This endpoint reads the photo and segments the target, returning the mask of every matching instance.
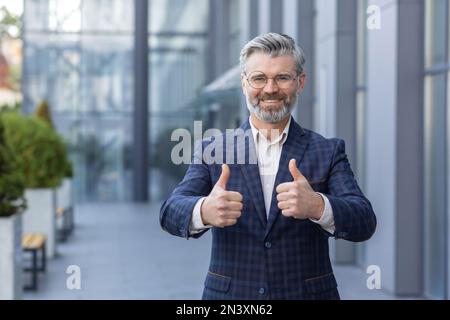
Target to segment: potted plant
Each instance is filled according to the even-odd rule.
[[[18,165],[19,161],[7,145],[5,140],[3,123],[1,113],[0,115],[0,285],[0,300],[7,299],[20,299],[22,291],[22,250],[21,246],[22,216],[21,214],[26,207],[24,195],[25,185],[24,177]]]
[[[39,103],[36,109],[35,114],[36,117],[45,122],[52,128],[54,128],[49,105],[47,101],[45,100],[43,100],[43,101]]]
[[[64,162],[63,177],[60,185],[56,189],[56,224],[60,239],[64,240],[72,229],[73,225],[73,211],[72,188],[73,167],[69,159],[66,144],[64,144],[64,155],[62,161]],[[47,124],[57,134],[53,123],[49,103],[44,99],[37,107],[35,112],[35,116]]]
[[[56,190],[57,222],[57,230],[59,234],[59,240],[65,240],[70,233],[73,229],[74,225],[74,219],[73,196],[72,194],[73,190],[73,170],[72,165],[68,159],[65,159],[65,165],[64,176],[61,184]]]
[[[25,177],[25,184],[26,188],[25,197],[27,201],[28,207],[24,214],[23,221],[23,228],[24,232],[37,232],[44,233],[47,238],[46,251],[49,258],[54,256],[56,249],[56,195],[55,188],[60,185],[65,169],[65,147],[60,137],[55,133],[53,129],[44,122],[35,117],[29,117],[16,113],[9,112],[3,115],[6,141],[13,152],[20,160],[21,169]]]

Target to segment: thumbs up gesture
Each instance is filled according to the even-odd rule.
[[[294,180],[293,182],[288,182],[280,184],[276,187],[278,207],[283,215],[287,217],[292,217],[298,219],[303,219],[310,218],[318,220],[321,218],[324,208],[324,202],[321,196],[312,189],[308,181],[302,174],[297,167],[295,159],[291,159],[289,163],[289,170]]]
[[[223,164],[221,176],[213,188],[210,194],[205,199],[201,207],[201,217],[204,224],[222,228],[236,224],[237,220],[241,215],[243,207],[243,197],[239,192],[229,191],[226,190],[226,186],[230,176],[230,170],[227,164]]]

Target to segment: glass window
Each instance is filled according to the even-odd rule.
[[[231,64],[229,67],[239,64],[240,45],[241,28],[240,19],[240,5],[239,0],[229,0],[229,10],[230,14],[229,15],[230,19],[229,28],[230,26],[229,35],[229,51]]]
[[[448,9],[448,2],[439,0],[427,0],[425,16],[425,60],[426,70],[424,100],[424,247],[424,293],[427,297],[437,299],[445,299],[447,295],[447,239],[448,235],[446,214],[447,190],[447,150],[448,146],[447,135],[447,107],[448,93],[447,89],[448,73],[447,59],[448,19],[447,15]]]
[[[366,90],[367,80],[366,76],[367,60],[367,32],[366,21],[367,17],[366,12],[367,4],[367,0],[358,1],[357,15],[357,79],[356,102],[356,167],[355,174],[361,189],[365,190],[365,168],[366,158],[365,160],[366,151],[365,147],[366,135]],[[359,266],[365,268],[366,264],[366,244],[364,242],[356,244],[356,261]]]
[[[178,128],[186,128],[193,134],[194,120],[200,120],[204,111],[203,104],[196,100],[199,94],[206,83],[206,57],[208,22],[208,0],[163,0],[149,2],[149,45],[150,49],[149,60],[150,75],[149,88],[149,139],[150,143],[149,190],[151,199],[156,201],[165,198],[182,178],[186,170],[187,165],[175,165],[171,160],[171,150],[178,142],[171,142],[171,133]]]
[[[24,111],[33,112],[36,105],[43,99],[48,99],[57,129],[64,135],[69,145],[70,156],[75,166],[75,201],[125,201],[131,199],[131,171],[129,155],[132,141],[133,79],[133,57],[134,3],[127,0],[79,0],[75,1],[55,0],[25,0],[24,23],[24,72],[23,77]]]
[[[447,198],[446,200],[447,216],[447,230],[446,228],[447,236],[447,246],[446,250],[447,254],[447,283],[447,299],[450,299],[450,231],[449,233],[450,227],[450,144],[450,93],[449,95],[450,89],[450,5],[448,5],[447,26],[447,84],[447,103],[446,107],[447,117],[446,116],[447,122],[446,121],[447,129],[447,145],[446,143],[447,148],[446,152],[447,156],[447,190],[446,194]]]
[[[424,231],[425,241],[424,250],[425,292],[426,296],[434,298],[444,298],[446,287],[445,283],[446,265],[445,257],[446,243],[446,221],[445,217],[446,213],[446,199],[445,162],[446,156],[445,152],[446,140],[446,119],[445,115],[446,101],[446,74],[441,74],[436,76],[426,78],[425,101],[425,146],[424,150],[425,154],[425,179],[424,183],[425,189],[425,233]]]
[[[447,61],[447,38],[446,33],[448,0],[427,0],[425,5],[426,9],[425,26],[425,67],[428,68],[441,64],[445,64]]]

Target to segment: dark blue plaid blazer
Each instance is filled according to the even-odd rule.
[[[203,299],[339,299],[336,282],[329,257],[328,237],[332,236],[356,242],[369,239],[376,229],[376,218],[370,203],[365,197],[358,186],[345,153],[344,141],[339,139],[327,139],[314,132],[301,128],[292,118],[288,138],[283,146],[275,186],[293,180],[288,168],[289,159],[295,158],[301,172],[308,180],[315,191],[323,193],[328,197],[333,211],[335,224],[335,233],[331,235],[315,223],[308,220],[300,220],[284,217],[277,206],[276,194],[274,190],[268,220],[266,214],[258,166],[254,164],[229,164],[231,174],[226,190],[239,191],[243,196],[243,213],[234,226],[222,228],[212,228],[212,249],[209,270],[206,276]],[[189,234],[189,226],[194,206],[200,198],[208,195],[221,174],[221,164],[207,164],[200,160],[198,164],[191,164],[183,180],[163,204],[160,211],[160,222],[163,229],[174,235],[187,238],[198,238],[206,231],[196,234]],[[234,151],[256,152],[251,134],[245,139],[237,139]],[[203,148],[214,143],[219,143],[217,139],[203,140]],[[248,120],[239,129],[249,130],[250,126]],[[242,130],[236,130],[233,134],[235,139],[242,134]],[[224,161],[227,151],[224,147]]]

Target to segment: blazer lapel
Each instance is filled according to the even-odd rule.
[[[277,205],[277,196],[276,187],[281,183],[293,181],[292,177],[289,170],[288,166],[290,159],[295,159],[298,167],[303,157],[309,141],[306,139],[304,130],[292,119],[290,125],[288,137],[286,141],[283,145],[278,169],[273,190],[269,215],[265,236],[266,238],[277,218],[281,213]]]
[[[238,136],[237,143],[237,151],[236,155],[245,155],[245,163],[239,165],[243,174],[246,183],[259,218],[262,224],[264,229],[266,229],[267,221],[266,211],[265,207],[261,181],[257,161],[256,149],[254,143],[250,125],[248,119],[239,129],[237,135]],[[256,160],[254,163],[250,163],[250,159]]]

